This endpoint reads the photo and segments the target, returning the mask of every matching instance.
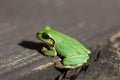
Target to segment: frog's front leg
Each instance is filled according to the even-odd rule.
[[[42,53],[48,56],[56,56],[57,54],[57,53],[54,47],[53,48],[48,50],[46,47],[43,47],[41,51],[42,51]]]

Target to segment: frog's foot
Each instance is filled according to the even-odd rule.
[[[66,66],[61,63],[61,59],[56,59],[58,60],[52,60],[52,61],[55,65],[55,67],[62,69],[74,69],[83,65],[84,64],[79,64],[71,66]]]
[[[64,66],[61,62],[61,59],[55,59],[57,60],[52,60],[52,61],[55,65],[55,67],[60,68],[62,68],[60,69],[64,68]]]
[[[64,68],[69,69],[74,69],[79,67],[83,65],[84,64],[78,64],[76,65],[68,66],[64,66]]]

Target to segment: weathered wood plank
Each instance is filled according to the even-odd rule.
[[[29,74],[29,72],[35,74],[30,75],[31,77],[28,76],[27,79],[36,80],[40,79],[43,76],[39,76],[33,77],[37,74],[47,74],[47,69],[46,71],[35,72],[32,71],[33,69],[38,67],[39,66],[50,62],[50,58],[48,57],[43,56],[42,54],[37,51],[39,47],[39,42],[36,38],[36,35],[35,37],[37,31],[42,28],[42,26],[47,24],[52,26],[56,29],[73,37],[84,43],[86,46],[90,47],[97,44],[99,42],[108,38],[112,34],[120,29],[120,11],[119,0],[100,1],[90,0],[84,0],[68,1],[70,0],[62,1],[58,1],[38,0],[1,0],[0,3],[0,76],[1,80],[17,80],[22,78],[22,80],[24,79],[24,76]],[[50,72],[57,75],[60,73],[57,71]],[[46,80],[45,78],[41,80]]]

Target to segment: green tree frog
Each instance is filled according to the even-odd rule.
[[[41,49],[43,50],[41,50],[44,55],[51,56],[56,56],[57,54],[62,57],[62,58],[57,61],[56,59],[56,61],[54,60],[53,62],[56,63],[56,64],[57,66],[58,67],[62,65],[62,68],[69,68],[73,69],[77,67],[81,66],[85,63],[86,63],[89,58],[89,55],[88,54],[92,52],[89,50],[82,44],[75,39],[68,36],[60,32],[53,29],[49,26],[45,26],[44,28],[37,32],[37,35],[36,35],[38,39],[44,42],[48,47],[49,48],[44,47]],[[60,63],[58,64],[57,64],[56,62],[58,62]]]

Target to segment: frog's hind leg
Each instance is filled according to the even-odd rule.
[[[73,66],[78,65],[79,66],[83,64],[84,63],[86,63],[89,57],[88,55],[84,56],[80,55],[75,55],[77,56],[70,56],[63,59],[62,63],[66,66]]]
[[[61,59],[56,59],[58,60],[52,60],[52,61],[55,65],[55,67],[62,69],[74,69],[82,65],[83,64],[79,64],[72,66],[66,66],[61,63]]]

